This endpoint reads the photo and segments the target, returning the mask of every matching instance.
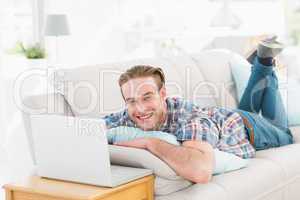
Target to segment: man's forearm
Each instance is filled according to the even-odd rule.
[[[163,141],[158,139],[153,139],[147,146],[148,150],[163,160],[181,176],[185,178],[194,182],[208,182],[211,177],[212,169],[212,163],[211,156],[213,155],[209,155],[206,150],[202,151],[201,148],[195,148],[183,146],[176,146]]]

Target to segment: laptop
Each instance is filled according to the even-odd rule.
[[[34,154],[32,159],[36,162],[37,174],[42,177],[69,181],[108,187],[114,187],[151,174],[153,170],[139,168],[111,165],[109,155],[109,149],[107,139],[105,135],[105,122],[101,119],[88,119],[56,115],[31,115],[31,134],[28,134],[29,144],[31,144],[31,150]]]

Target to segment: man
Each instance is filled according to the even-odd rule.
[[[217,148],[222,151],[232,153],[243,158],[251,158],[255,156],[255,149],[259,150],[292,143],[292,136],[284,121],[285,117],[279,120],[275,119],[279,115],[266,115],[266,120],[256,113],[263,109],[265,114],[276,112],[275,108],[280,112],[284,111],[281,100],[278,96],[276,77],[273,73],[273,58],[280,52],[281,48],[277,51],[278,45],[274,47],[275,39],[270,39],[262,42],[259,46],[254,60],[252,73],[248,83],[248,86],[240,104],[240,109],[234,110],[216,107],[199,108],[197,105],[183,99],[177,98],[167,98],[163,71],[159,68],[144,65],[132,67],[120,76],[119,83],[122,95],[126,104],[126,109],[120,112],[109,115],[105,117],[108,128],[123,126],[137,127],[145,131],[162,131],[176,136],[178,141],[182,143],[180,147],[156,138],[141,138],[130,141],[117,143],[117,145],[146,149],[164,161],[177,172],[177,174],[191,181],[198,183],[206,183],[211,180],[214,160],[213,148]],[[256,87],[255,81],[263,82],[265,88],[258,92],[251,91]],[[265,98],[269,100],[273,98],[277,97],[277,101],[271,100],[274,105],[267,108],[263,108]],[[271,74],[272,75],[270,85],[263,81]],[[252,106],[252,102],[257,103]]]

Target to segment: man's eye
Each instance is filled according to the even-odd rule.
[[[148,96],[144,97],[144,100],[150,100],[151,98],[151,96]]]
[[[128,100],[127,103],[128,104],[132,105],[133,104],[136,102],[133,100]]]

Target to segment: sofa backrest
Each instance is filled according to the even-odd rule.
[[[194,55],[175,57],[151,59],[143,59],[130,61],[126,62],[86,66],[70,69],[60,69],[55,74],[55,78],[58,82],[57,86],[60,93],[64,95],[66,100],[69,104],[74,114],[77,116],[100,117],[110,113],[119,111],[124,108],[124,104],[118,84],[118,79],[121,73],[130,67],[136,65],[143,64],[161,67],[165,73],[166,77],[167,96],[177,96],[189,99],[201,106],[220,106],[234,108],[236,107],[236,100],[235,87],[232,80],[229,62],[233,52],[226,50],[207,50]]]

